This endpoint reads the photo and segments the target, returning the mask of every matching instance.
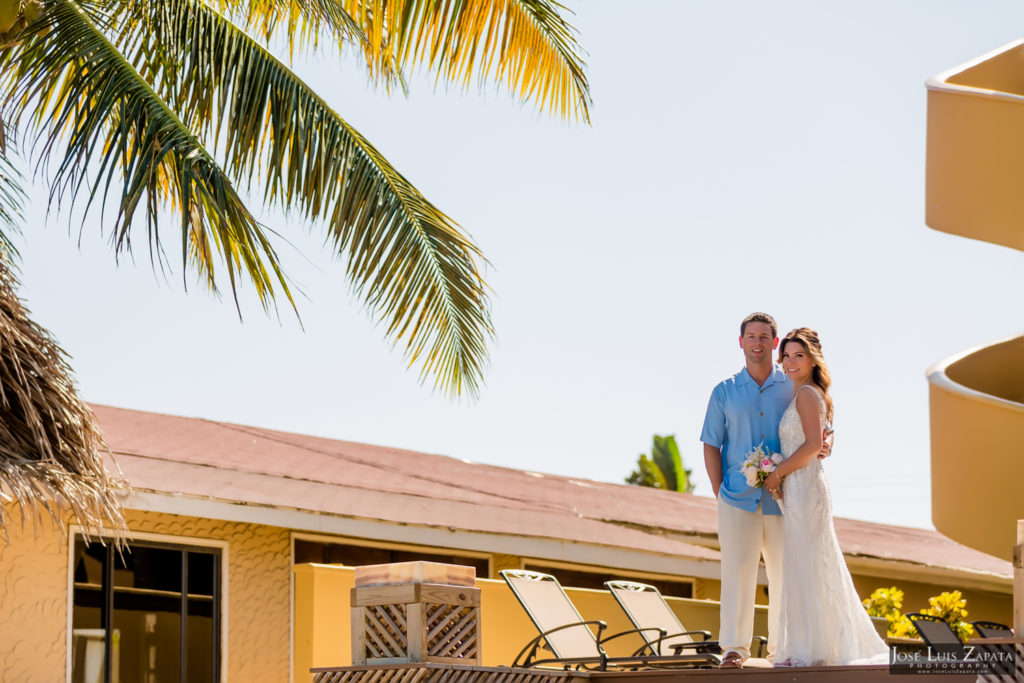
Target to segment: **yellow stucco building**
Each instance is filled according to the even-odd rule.
[[[54,528],[12,525],[11,541],[0,545],[0,642],[0,670],[9,681],[98,681],[109,660],[111,680],[142,681],[157,673],[160,680],[309,681],[308,668],[349,663],[349,592],[354,566],[421,559],[475,566],[482,593],[483,663],[507,665],[535,631],[496,573],[503,568],[533,568],[557,575],[587,619],[604,619],[613,630],[627,622],[600,583],[609,578],[631,578],[658,585],[688,628],[717,631],[719,582],[715,503],[709,498],[470,463],[451,458],[209,421],[94,406],[115,463],[135,490],[126,500],[131,552],[123,554],[74,528],[65,534]],[[950,589],[963,589],[972,617],[1007,621],[1011,607],[1011,564],[965,547],[934,532],[837,518],[837,533],[860,593],[895,584],[906,590],[906,608],[924,608],[928,597]],[[759,608],[758,631],[764,631],[765,609]]]

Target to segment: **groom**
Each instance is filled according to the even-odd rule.
[[[706,468],[717,500],[719,541],[721,549],[721,587],[719,643],[723,650],[722,668],[739,668],[750,655],[758,564],[763,553],[770,587],[778,590],[782,585],[783,524],[779,505],[766,491],[748,486],[740,468],[747,454],[762,442],[771,453],[781,452],[778,430],[781,418],[793,396],[793,384],[773,362],[773,352],[779,343],[777,323],[769,314],[759,312],[746,316],[741,325],[739,342],[745,358],[745,366],[740,372],[718,384],[711,395],[701,436]],[[768,659],[773,660],[778,629],[779,603],[770,592],[768,615]]]

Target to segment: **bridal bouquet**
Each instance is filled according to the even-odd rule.
[[[783,456],[778,453],[772,453],[766,450],[762,441],[758,446],[748,453],[742,468],[743,473],[749,486],[761,488],[769,474],[783,461]]]

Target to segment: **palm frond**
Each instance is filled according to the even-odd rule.
[[[23,220],[23,208],[26,195],[22,185],[22,176],[14,166],[5,154],[0,154],[0,253],[7,253],[17,257],[17,251],[8,234],[10,230],[18,230]]]
[[[364,138],[275,57],[236,26],[198,0],[167,0],[146,5],[148,32],[138,32],[125,39],[125,49],[140,72],[153,74],[154,87],[177,107],[186,124],[203,135],[224,137],[216,145],[233,177],[261,182],[267,202],[280,202],[312,220],[325,220],[335,249],[346,257],[349,280],[386,327],[386,334],[396,342],[403,340],[410,364],[421,363],[422,377],[434,376],[436,385],[450,395],[477,390],[486,357],[486,341],[492,333],[485,285],[477,269],[478,250],[449,218],[432,205]]]
[[[120,478],[111,476],[105,468],[101,453],[105,448],[90,409],[77,396],[65,353],[46,331],[32,321],[16,293],[17,285],[8,256],[0,252],[0,535],[8,539],[8,501],[20,511],[22,521],[49,518],[63,529],[67,510],[84,529],[127,530],[120,499],[129,492],[127,486]]]
[[[256,36],[267,46],[276,35],[287,38],[290,58],[294,57],[295,50],[317,49],[322,41],[344,52],[344,48],[351,48],[365,59],[367,68],[388,91],[397,84],[404,92],[407,88],[404,77],[397,64],[374,54],[359,22],[349,14],[342,0],[206,0],[205,4],[215,10],[243,30]],[[102,10],[110,16],[139,14],[138,0],[124,2],[106,3]]]
[[[41,164],[58,157],[58,164],[51,180],[51,201],[62,205],[87,191],[86,214],[97,196],[102,207],[111,189],[119,185],[118,216],[110,235],[116,251],[129,250],[137,212],[144,214],[151,253],[160,253],[158,213],[165,204],[180,213],[183,257],[193,265],[211,289],[218,288],[215,273],[219,258],[223,262],[237,304],[237,276],[245,273],[265,308],[272,304],[277,285],[291,301],[292,297],[272,246],[236,192],[226,174],[200,142],[104,34],[103,15],[92,15],[72,0],[54,2],[35,34],[7,52],[1,77],[5,118],[19,128],[20,119],[30,117],[42,149]],[[88,173],[95,162],[97,171],[90,183]]]
[[[313,44],[323,35],[327,35],[340,45],[366,40],[360,26],[336,0],[215,0],[214,4],[221,14],[240,24],[244,29],[256,31],[265,41],[269,41],[282,25],[291,47]]]
[[[344,2],[349,14],[358,21],[367,37],[373,63],[382,67],[395,62],[401,69],[422,62],[447,81],[468,87],[475,74],[481,85],[493,76],[523,100],[536,102],[542,111],[552,111],[563,117],[589,120],[590,94],[582,54],[573,29],[563,16],[567,8],[553,0],[340,0]]]

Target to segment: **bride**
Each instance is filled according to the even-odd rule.
[[[821,450],[823,430],[832,420],[833,405],[828,392],[831,379],[823,358],[817,333],[809,328],[798,328],[788,333],[780,345],[779,361],[794,386],[794,397],[781,418],[779,433],[784,460],[766,480],[763,486],[774,495],[779,495],[783,478],[785,483],[783,562],[779,642],[775,666],[882,664],[887,663],[888,647],[878,635],[857,594],[834,532],[829,487],[817,453]]]

